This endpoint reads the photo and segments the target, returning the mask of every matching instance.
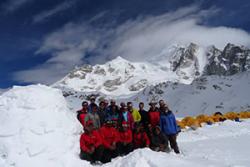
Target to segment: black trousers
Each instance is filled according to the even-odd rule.
[[[131,143],[123,144],[125,143],[118,143],[118,149],[119,155],[126,155],[133,151],[133,144]]]
[[[171,148],[173,149],[175,153],[179,154],[180,153],[177,142],[177,135],[176,134],[174,135],[167,135]]]
[[[112,150],[105,148],[103,154],[102,162],[104,163],[111,162],[111,159],[117,157],[119,154],[118,144],[117,147],[115,150]]]
[[[99,146],[99,148],[98,146],[92,154],[85,152],[81,150],[80,154],[80,158],[83,160],[86,160],[92,163],[97,162],[95,161],[99,161],[103,162],[103,158],[104,148],[103,146]]]

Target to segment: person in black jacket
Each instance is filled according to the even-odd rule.
[[[159,126],[156,126],[153,130],[150,135],[150,140],[151,142],[150,147],[152,150],[157,151],[169,152],[168,140],[165,134],[161,132],[161,130]]]
[[[139,104],[139,112],[141,116],[141,121],[140,122],[142,123],[144,130],[148,131],[149,118],[148,113],[145,109],[144,111],[144,104],[145,103],[141,102]]]
[[[97,113],[99,115],[101,126],[105,123],[105,120],[107,112],[107,108],[105,107],[105,103],[106,102],[102,101],[99,103],[99,107]]]
[[[88,112],[92,113],[92,109],[93,107],[97,107],[98,109],[98,106],[95,102],[96,98],[95,100],[95,96],[91,96],[90,99],[90,103],[88,107]]]

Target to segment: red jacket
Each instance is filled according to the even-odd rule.
[[[86,134],[88,133],[84,133],[81,135],[80,142],[80,146],[81,150],[85,152],[89,152],[91,151],[91,147],[97,148],[98,146],[102,145],[102,139],[100,135],[97,131],[93,131],[92,133]]]
[[[129,129],[125,131],[119,131],[119,141],[123,143],[131,143],[133,138],[132,137],[132,131]]]
[[[160,124],[160,112],[158,111],[150,111],[148,112],[149,118],[149,122],[152,126],[153,127],[154,127]]]
[[[102,138],[102,141],[105,148],[110,148],[112,144],[112,143],[116,143],[119,142],[119,136],[118,132],[115,128],[111,127],[104,126],[100,128],[99,131]]]
[[[78,119],[82,125],[83,127],[85,123],[84,122],[85,116],[87,115],[87,111],[86,111],[81,110],[77,111],[77,117]]]
[[[134,133],[133,135],[133,139],[134,147],[137,148],[141,148],[147,146],[151,145],[150,144],[150,141],[146,133],[144,132],[140,132],[138,133]]]

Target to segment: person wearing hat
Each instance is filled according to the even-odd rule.
[[[152,126],[153,128],[157,126],[158,124],[159,126],[160,120],[160,113],[157,107],[156,106],[157,103],[152,101],[149,103],[150,107],[150,108],[148,112],[149,122]]]
[[[169,151],[168,144],[168,140],[165,134],[161,132],[161,130],[159,126],[157,126],[152,130],[154,131],[151,131],[149,136],[150,140],[150,148],[155,151],[160,151],[167,152]]]
[[[88,102],[87,101],[83,101],[82,104],[82,109],[77,111],[77,118],[84,128],[85,120],[84,122],[85,118],[86,114],[87,116],[88,110]]]
[[[103,158],[104,147],[103,147],[102,143],[102,139],[98,132],[94,130],[93,124],[94,123],[90,120],[86,122],[84,129],[84,133],[81,135],[80,140],[80,158],[84,160],[90,161],[91,163],[95,163],[96,161],[100,161],[104,163]]]
[[[123,121],[122,124],[122,125],[119,129],[118,134],[119,132],[119,141],[118,146],[119,154],[122,155],[126,155],[131,152],[133,151],[133,145],[132,141],[133,137],[132,135],[132,131],[129,126],[127,122]]]
[[[117,157],[119,153],[118,152],[117,144],[119,141],[119,136],[118,132],[113,126],[113,122],[111,121],[106,121],[104,125],[99,129],[100,135],[101,135],[104,147],[105,160],[108,162],[112,161],[111,160],[111,158]]]
[[[90,99],[90,103],[88,107],[88,112],[92,113],[92,109],[94,106],[98,108],[98,106],[95,102],[96,99],[95,96],[91,96]]]
[[[133,143],[134,149],[142,148],[147,147],[151,146],[150,145],[150,141],[146,133],[143,128],[141,123],[137,123],[136,122],[135,127],[133,134]]]
[[[171,148],[174,149],[175,153],[179,154],[180,153],[177,142],[177,135],[179,131],[179,128],[178,128],[175,116],[171,110],[170,111],[167,105],[165,105],[165,109],[164,112],[161,113],[160,119],[160,123],[161,131],[167,136],[170,143]]]
[[[127,106],[128,110],[132,115],[134,120],[134,122],[140,122],[141,120],[141,116],[137,109],[133,108],[133,103],[131,102],[127,102]]]

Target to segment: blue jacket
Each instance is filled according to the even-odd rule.
[[[175,116],[174,115],[171,110],[166,113],[162,113],[160,116],[160,127],[162,132],[167,135],[173,135],[177,134],[179,130],[178,129]]]

